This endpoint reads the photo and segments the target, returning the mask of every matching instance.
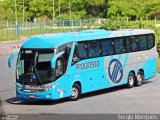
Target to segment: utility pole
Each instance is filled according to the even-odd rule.
[[[24,8],[24,0],[23,1],[23,24],[24,22],[24,11],[25,13]]]
[[[59,16],[61,11],[60,10],[60,0],[59,1]]]
[[[69,4],[70,12],[69,11],[70,17],[70,25],[71,27],[72,19],[71,13],[72,15],[71,6],[71,1],[69,0]]]
[[[19,35],[19,30],[17,20],[17,3],[16,2],[18,1],[15,0],[15,21],[16,27],[15,28],[16,32],[15,30],[16,34],[16,37],[20,36]]]
[[[53,25],[55,28],[55,11],[54,4],[54,0],[53,1]]]
[[[17,27],[17,7],[16,0],[15,1],[15,21]]]

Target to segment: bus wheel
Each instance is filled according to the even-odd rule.
[[[74,101],[78,100],[79,96],[80,98],[81,93],[81,89],[79,85],[78,84],[74,84],[72,88],[72,94],[70,98],[70,100]]]
[[[131,72],[130,71],[128,78],[128,83],[127,84],[128,88],[132,88],[134,86],[135,80],[135,75]]]
[[[143,82],[144,78],[143,72],[139,71],[137,75],[136,84],[135,82],[136,86],[141,86]]]

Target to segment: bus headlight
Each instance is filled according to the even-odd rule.
[[[58,85],[59,84],[56,84],[50,87],[53,89],[55,89]]]
[[[50,87],[46,87],[45,90],[46,91],[52,90],[51,89],[51,85]]]
[[[16,87],[17,90],[22,90],[22,87],[18,86],[17,84]]]
[[[55,84],[55,85],[47,87],[45,87],[45,91],[47,91],[55,89],[58,85],[59,84]]]

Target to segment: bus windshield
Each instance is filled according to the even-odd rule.
[[[50,83],[55,80],[54,75],[54,70],[51,69],[51,58],[53,57],[55,49],[46,49],[37,50],[39,49],[33,50],[25,49],[21,49],[17,62],[16,79],[17,77],[16,81],[24,85],[31,85],[33,83],[37,85],[40,85]]]

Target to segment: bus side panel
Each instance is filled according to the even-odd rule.
[[[103,57],[100,57],[96,58],[86,59],[76,63],[75,65],[71,66],[69,71],[73,74],[71,75],[70,76],[70,81],[72,81],[70,87],[71,88],[76,81],[80,81],[82,89],[82,93],[90,92],[93,91],[101,89],[105,87],[105,89],[108,85],[108,83],[106,79],[105,78],[104,62],[104,58]]]
[[[146,80],[155,76],[156,76],[156,69],[157,71],[156,64],[157,64],[156,61],[157,63],[156,58],[158,55],[158,54],[156,50],[156,47],[153,48],[149,50],[147,50],[145,54],[142,55],[144,55],[144,59],[145,59],[147,60],[143,63],[142,67],[144,70],[144,74],[145,80]]]
[[[82,93],[85,93],[90,91],[89,88],[90,84],[89,86],[90,83],[89,76],[88,77],[89,72],[84,72],[78,73],[77,71],[77,73],[70,75],[69,79],[69,83],[68,88],[70,90],[70,94],[71,96],[71,91],[74,84],[74,83],[79,82],[81,86]]]
[[[127,81],[129,70],[131,67],[128,63],[129,55],[127,54],[120,54],[118,55],[106,56],[104,60],[105,66],[105,77],[109,85],[107,86],[110,87],[122,85],[127,83]]]
[[[66,75],[64,75],[59,78],[59,79],[52,83],[52,86],[55,86],[55,89],[53,89],[52,98],[54,99],[58,99],[70,96],[67,94],[69,94],[68,91],[68,78],[70,78]]]
[[[87,59],[77,62],[75,65],[71,66],[69,72],[70,70],[71,75],[69,75],[69,88],[71,91],[73,84],[77,81],[79,81],[81,84],[82,89],[82,93],[84,93],[98,90],[111,87],[127,84],[129,72],[133,71],[135,74],[136,76],[137,74],[139,69],[143,69],[144,70],[145,78],[146,79],[153,77],[156,75],[156,60],[155,56],[152,57],[148,55],[147,51],[139,51],[141,52],[137,52],[122,54],[114,55],[102,57]],[[98,60],[98,64],[96,64],[97,62]],[[147,56],[147,57],[145,56],[146,54]]]
[[[146,80],[155,76],[156,76],[156,58],[152,58],[150,59],[144,63],[142,67],[144,70],[144,76],[145,78],[144,79]]]

